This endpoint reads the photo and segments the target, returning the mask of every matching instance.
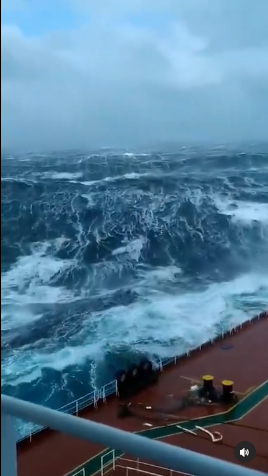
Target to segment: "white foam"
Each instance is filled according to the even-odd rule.
[[[135,157],[135,154],[134,153],[126,152],[123,154],[123,156],[131,158]]]
[[[147,174],[141,174],[133,172],[131,173],[125,174],[123,177],[127,179],[133,180],[135,179],[139,179],[139,178],[147,176]]]
[[[129,258],[133,260],[138,262],[140,258],[141,252],[147,240],[144,237],[140,236],[140,237],[134,240],[130,241],[124,240],[125,244],[125,246],[120,247],[116,249],[112,252],[112,255],[117,256],[115,255],[127,254]]]
[[[138,173],[133,172],[125,174],[118,176],[108,176],[104,178],[97,180],[87,181],[83,181],[71,180],[71,183],[77,183],[81,184],[85,186],[90,186],[107,182],[115,182],[119,180],[125,179],[132,180],[136,180],[143,177],[147,177],[149,173]]]
[[[1,182],[12,182],[23,183],[27,183],[25,179],[23,178],[5,177],[1,177]]]
[[[63,302],[70,302],[76,299],[70,291],[62,287],[51,286],[54,277],[74,265],[75,263],[69,260],[60,260],[50,255],[48,251],[51,243],[36,243],[32,249],[32,254],[29,256],[21,256],[11,269],[1,274],[1,304],[2,308],[1,317],[1,321],[2,329],[10,329],[19,325],[39,319],[43,315],[38,313],[34,314],[29,305],[38,304],[47,304]],[[53,245],[57,247],[61,246],[63,239],[53,241]]]
[[[256,221],[266,224],[268,223],[268,204],[257,203],[251,202],[246,202],[235,200],[229,200],[217,198],[216,201],[216,205],[220,213],[231,216],[233,220],[246,223],[247,224]]]
[[[125,157],[134,158],[151,156],[151,154],[147,153],[136,153],[126,152],[122,155]]]
[[[120,306],[109,309],[98,315],[90,317],[95,322],[98,327],[96,342],[101,336],[103,344],[116,348],[124,344],[143,351],[150,351],[158,354],[163,357],[177,354],[187,348],[199,345],[214,335],[219,322],[225,322],[226,328],[236,325],[250,318],[248,314],[239,310],[239,301],[243,302],[246,293],[249,302],[258,309],[262,300],[268,302],[268,277],[253,274],[241,277],[229,282],[212,284],[205,290],[197,293],[191,292],[184,294],[172,296],[161,292],[148,294],[148,288],[144,293],[144,298],[128,306]]]
[[[182,273],[181,267],[173,266],[162,267],[158,267],[150,270],[141,270],[140,273],[141,280],[140,284],[141,286],[152,287],[157,284],[171,282],[175,282],[177,275]]]
[[[60,371],[64,370],[68,366],[80,364],[81,365],[89,359],[99,358],[99,350],[98,346],[91,343],[90,346],[85,345],[72,347],[68,346],[57,351],[52,351],[34,352],[30,349],[25,348],[22,350],[17,351],[5,359],[5,365],[1,365],[1,382],[7,384],[15,386],[21,383],[25,382],[29,383],[33,381],[38,380],[41,376],[42,368],[49,368]],[[93,385],[95,381],[94,368],[93,366],[91,378]]]
[[[81,173],[73,173],[64,172],[60,173],[52,173],[50,176],[52,179],[59,180],[63,179],[70,180],[78,179],[82,177],[84,175]]]
[[[41,172],[35,173],[35,176],[40,177],[41,177],[44,179],[63,180],[70,180],[70,181],[78,179],[83,177],[83,174],[80,172],[72,172],[74,173],[66,172],[60,172],[51,171],[47,172]]]

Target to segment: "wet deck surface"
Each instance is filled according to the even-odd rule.
[[[190,450],[196,451],[238,464],[234,454],[234,449],[236,445],[242,441],[247,441],[252,443],[256,449],[256,456],[254,460],[245,466],[250,468],[254,468],[267,473],[268,471],[268,398],[267,398],[249,414],[242,419],[229,424],[215,426],[210,430],[220,432],[223,436],[222,442],[218,444],[213,444],[208,436],[197,431],[197,436],[186,434],[182,434],[166,438],[166,442],[183,447]],[[261,433],[259,428],[262,428]]]
[[[249,428],[256,429],[260,430],[264,439],[266,434],[267,448],[267,458],[268,456],[268,440],[267,442],[268,434],[268,396],[261,403],[250,412],[241,419],[234,423],[242,428]]]
[[[133,400],[144,405],[162,407],[164,413],[175,415],[174,421],[186,420],[203,416],[208,416],[223,410],[218,407],[209,407],[185,409],[179,412],[174,411],[174,406],[178,398],[188,390],[191,383],[189,379],[199,379],[205,374],[212,374],[215,378],[215,384],[219,384],[224,379],[234,380],[234,391],[245,392],[251,388],[262,385],[268,378],[267,362],[268,358],[267,338],[268,334],[268,317],[263,318],[245,326],[235,334],[218,341],[215,344],[194,352],[188,357],[178,361],[177,365],[172,365],[164,371],[158,384],[143,392]],[[83,412],[82,417],[133,432],[148,430],[158,432],[154,428],[165,425],[164,430],[159,432],[160,438],[167,442],[199,452],[212,455],[229,461],[236,462],[233,448],[238,442],[247,440],[252,442],[257,450],[257,456],[250,466],[268,473],[268,398],[258,405],[254,409],[235,424],[228,424],[220,425],[220,430],[224,438],[222,446],[210,443],[206,438],[183,434],[170,436],[165,421],[153,418],[147,412],[137,417],[118,419],[117,415],[118,407],[118,398],[113,398],[108,400],[107,404],[101,404],[98,410],[90,409]],[[98,445],[55,432],[45,430],[36,435],[31,441],[25,441],[18,445],[18,476],[63,476],[105,449]],[[98,470],[100,461],[95,460],[95,465]],[[152,430],[143,424],[150,422]],[[268,394],[266,385],[263,392]],[[262,392],[262,398],[266,397]]]

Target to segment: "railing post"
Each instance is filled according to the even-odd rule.
[[[94,408],[97,408],[98,406],[97,401],[98,403],[98,392],[100,391],[96,390],[94,392]]]
[[[159,369],[162,373],[163,371],[163,364],[161,359],[159,359]]]
[[[1,412],[1,476],[17,476],[17,461],[16,442],[15,431],[13,423],[13,419],[10,415]]]
[[[102,398],[104,403],[106,403],[106,395],[105,386],[103,386],[102,389]]]

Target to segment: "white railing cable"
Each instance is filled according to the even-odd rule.
[[[158,441],[154,441],[143,436],[127,432],[85,419],[79,418],[54,410],[8,396],[1,394],[1,414],[3,411],[3,416],[9,415],[39,424],[70,435],[82,439],[100,444],[108,448],[112,448],[145,460],[149,460],[174,470],[192,474],[196,476],[240,476],[260,476],[260,472],[253,470],[200,454],[178,447]],[[11,474],[4,474],[1,476],[14,476]],[[1,438],[1,447],[2,441],[6,438]]]

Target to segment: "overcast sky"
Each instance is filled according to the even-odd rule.
[[[1,5],[1,124],[2,148],[14,147],[23,149],[110,146],[131,146],[162,141],[213,141],[220,142],[268,139],[268,0],[58,0],[2,0]]]

